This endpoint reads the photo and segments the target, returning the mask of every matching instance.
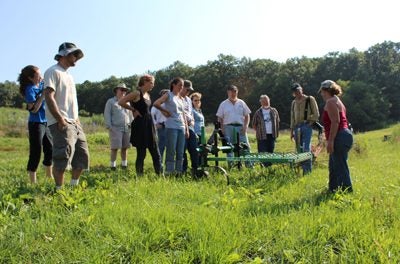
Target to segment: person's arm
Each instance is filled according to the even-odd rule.
[[[55,92],[52,88],[48,87],[44,90],[44,91],[46,103],[47,103],[47,108],[48,108],[50,112],[57,121],[57,125],[59,130],[64,130],[67,125],[67,123],[60,113],[54,95],[55,97]]]
[[[163,95],[154,102],[153,105],[156,108],[166,117],[170,117],[171,115],[171,113],[163,107],[162,108],[162,104],[168,100],[169,94],[170,93],[166,93]]]
[[[188,138],[189,138],[190,134],[189,133],[189,128],[188,119],[185,113],[183,111],[182,114],[185,126],[185,137]]]
[[[333,153],[334,149],[334,141],[338,131],[339,123],[340,119],[339,115],[339,111],[337,103],[335,100],[329,100],[326,105],[326,109],[330,119],[331,123],[329,138],[327,144],[327,151],[329,154]]]
[[[242,133],[245,134],[246,134],[250,121],[250,115],[251,111],[250,109],[244,101],[242,99],[244,112],[243,115],[244,113],[244,121],[242,129]]]
[[[295,120],[294,105],[295,101],[293,100],[291,105],[291,109],[290,126],[290,138],[293,142],[294,138],[294,124],[295,122],[294,118]]]
[[[252,122],[252,126],[254,130],[257,130],[258,122],[257,124],[258,119],[257,114],[258,116],[258,111],[256,111],[253,117]]]
[[[112,124],[111,123],[111,102],[109,99],[106,103],[104,111],[104,117],[105,125],[107,129],[110,129]]]
[[[44,99],[45,99],[44,97],[44,93],[42,93],[40,97],[34,102],[33,103],[29,103],[27,104],[28,110],[32,113],[37,113],[39,110],[41,106]]]
[[[140,99],[140,95],[139,91],[135,91],[133,92],[128,94],[119,99],[118,104],[122,107],[131,111],[132,111],[133,117],[136,118],[137,116],[141,116],[140,112],[130,105],[132,104],[128,103],[131,101],[136,102]]]
[[[310,106],[311,114],[310,116],[311,120],[313,123],[319,120],[319,112],[318,105],[315,98],[311,96],[310,97]]]
[[[242,132],[244,135],[247,131],[247,129],[249,125],[250,118],[250,114],[248,114],[244,116],[244,123],[242,128]]]

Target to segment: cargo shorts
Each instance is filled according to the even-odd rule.
[[[60,170],[65,170],[70,164],[73,169],[89,169],[89,151],[86,136],[79,124],[74,122],[67,123],[66,129],[60,131],[58,128],[57,123],[49,126],[53,139],[53,167]]]

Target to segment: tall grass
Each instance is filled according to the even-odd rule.
[[[72,189],[67,184],[63,191],[53,193],[53,183],[45,180],[43,171],[39,172],[39,184],[33,186],[27,183],[26,165],[28,148],[26,138],[0,137],[0,263],[400,263],[400,191],[399,141],[382,141],[384,135],[393,135],[400,129],[398,125],[387,129],[355,135],[356,147],[349,153],[354,192],[349,194],[339,193],[327,194],[327,155],[323,152],[317,157],[312,175],[301,177],[287,166],[275,165],[267,169],[256,166],[252,169],[230,170],[231,184],[227,186],[220,174],[211,173],[211,178],[193,182],[190,177],[174,178],[160,178],[153,174],[150,158],[146,158],[145,177],[136,177],[133,167],[136,153],[134,149],[129,149],[129,170],[112,172],[107,168],[109,152],[107,134],[101,131],[88,135],[91,157],[91,170],[83,174],[79,188]],[[287,134],[283,133],[277,144],[277,151],[290,151],[294,147]]]

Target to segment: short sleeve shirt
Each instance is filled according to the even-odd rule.
[[[42,95],[43,88],[40,88],[35,85],[31,85],[27,86],[25,90],[25,99],[26,103],[35,103],[38,98]],[[45,102],[43,101],[38,111],[35,113],[30,112],[29,115],[29,122],[36,122],[43,123],[47,122],[46,116],[45,113]]]
[[[57,64],[51,67],[45,72],[44,77],[45,87],[53,89],[55,93],[54,97],[60,113],[65,120],[70,121],[76,121],[78,118],[78,109],[77,94],[75,84],[73,79],[69,72]],[[48,125],[51,125],[57,123],[57,121],[50,112],[47,107],[46,112],[46,116],[48,120]]]
[[[224,125],[231,124],[239,124],[243,125],[244,123],[244,117],[249,114],[251,113],[251,111],[247,105],[243,100],[239,99],[234,103],[233,103],[228,99],[226,99],[220,104],[216,114],[216,116],[222,119]]]

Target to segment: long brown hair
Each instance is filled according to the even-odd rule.
[[[36,66],[32,65],[28,65],[22,69],[20,75],[19,73],[18,81],[20,84],[19,91],[20,93],[24,98],[25,94],[25,90],[28,85],[32,85],[33,83],[30,79],[30,78],[34,78],[35,74],[38,70],[39,68]]]
[[[174,90],[173,89],[173,85],[175,85],[179,83],[180,82],[184,83],[184,82],[183,78],[179,77],[177,77],[173,78],[170,82],[170,91]]]

